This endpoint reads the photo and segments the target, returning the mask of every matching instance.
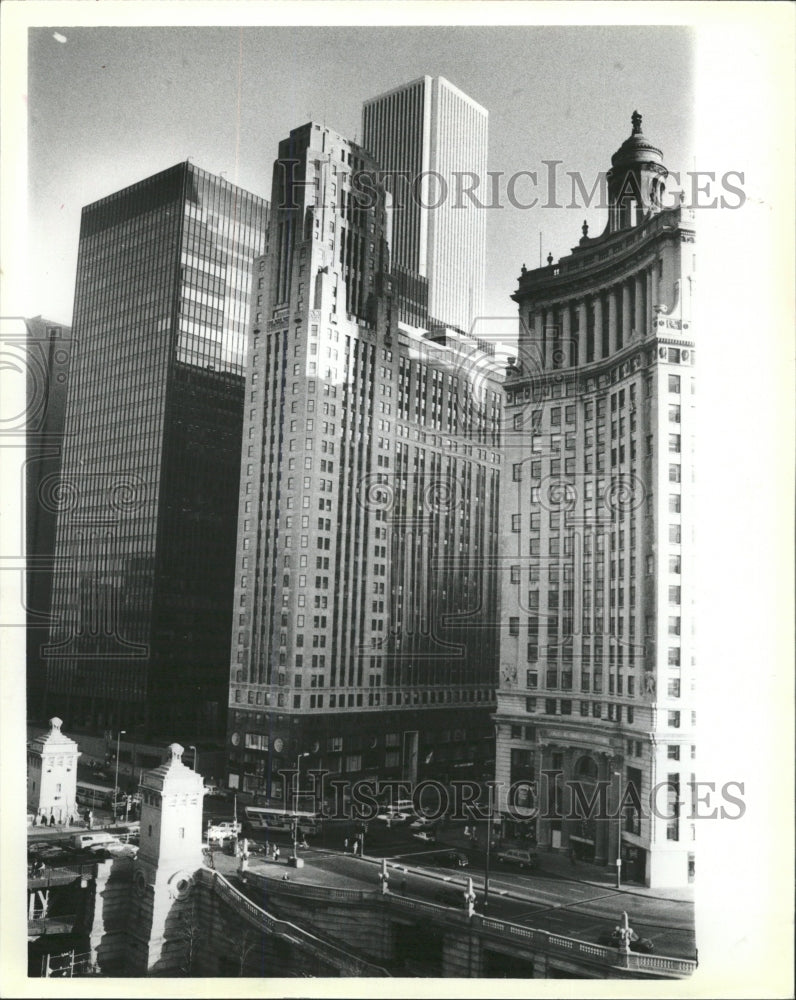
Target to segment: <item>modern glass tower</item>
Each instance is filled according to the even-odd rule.
[[[444,78],[426,76],[363,103],[363,144],[383,170],[395,175],[387,184],[393,196],[392,263],[428,278],[428,313],[431,320],[470,333],[473,320],[482,315],[484,292],[485,242],[485,211],[460,194],[463,174],[471,174],[467,187],[487,180],[488,111]]]
[[[263,250],[268,203],[186,161],[84,208],[81,223],[73,328],[74,338],[59,505],[46,702],[73,726],[146,732],[223,731],[235,547],[235,527],[252,261]]]

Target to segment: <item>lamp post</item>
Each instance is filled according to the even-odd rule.
[[[117,745],[115,771],[115,781],[113,807],[113,820],[116,821],[116,802],[118,794],[119,757],[120,749],[120,736],[126,734],[126,730],[119,730],[117,736]]]
[[[293,860],[297,859],[298,814],[297,816],[298,799],[300,788],[300,767],[302,759],[310,756],[309,752],[305,752],[297,755],[297,772],[296,791],[294,797],[293,810],[294,814],[293,827]]]
[[[617,816],[617,837],[616,860],[616,887],[618,890],[621,886],[621,869],[622,865],[621,852],[622,835],[621,822],[621,811],[618,807]],[[613,775],[618,779],[617,807],[621,801],[621,783],[622,773],[614,770]]]
[[[193,745],[189,745],[189,750],[194,750],[193,761],[193,770],[196,771],[197,759],[197,748]]]
[[[493,801],[493,787],[491,783],[488,783],[488,803],[487,836],[484,887],[484,900],[483,904],[485,912],[488,908],[489,890],[490,860],[490,851],[492,835]]]

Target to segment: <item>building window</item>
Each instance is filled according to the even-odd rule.
[[[681,662],[680,647],[668,647],[668,666],[679,666]]]
[[[519,565],[512,565],[510,568],[510,582],[514,584],[520,582],[520,575],[521,569]]]
[[[522,463],[514,463],[512,467],[512,473],[513,481],[518,482],[522,480]]]
[[[668,711],[668,726],[671,728],[680,728],[680,711]]]
[[[511,518],[512,532],[519,532],[521,527],[521,514],[513,514]]]
[[[678,464],[669,464],[669,481],[678,483],[681,482],[681,466]]]
[[[536,710],[536,697],[526,697],[525,701],[527,713],[534,713]]]
[[[545,714],[550,715],[556,715],[556,699],[551,699],[547,698],[549,699],[545,699]]]
[[[669,603],[677,605],[681,604],[681,588],[678,586],[669,586],[668,591],[668,595]]]
[[[668,389],[669,393],[679,394],[681,390],[681,381],[680,376],[670,374],[668,377]]]
[[[680,544],[681,540],[681,529],[680,525],[669,525],[669,542],[676,544]]]
[[[510,617],[509,622],[509,634],[512,636],[519,636],[519,617]]]
[[[669,513],[681,513],[681,499],[680,494],[669,494]]]
[[[669,444],[668,449],[670,453],[680,453],[681,447],[681,438],[679,434],[669,434]]]

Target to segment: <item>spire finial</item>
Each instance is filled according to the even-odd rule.
[[[586,220],[585,219],[582,226],[582,230],[583,236],[584,238],[588,237],[589,226]]]
[[[552,265],[554,259],[552,253],[548,253],[547,260],[548,266]]]
[[[633,134],[639,134],[641,130],[642,115],[636,110],[633,111],[631,118]]]

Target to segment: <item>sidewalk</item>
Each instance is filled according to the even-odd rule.
[[[573,863],[566,854],[549,848],[531,847],[537,854],[539,874],[587,884],[602,888],[616,888],[616,875],[615,866],[606,867],[579,860]],[[484,831],[479,830],[479,841],[474,845],[470,839],[465,837],[463,825],[449,824],[437,835],[437,846],[454,848],[470,854],[476,853],[481,860],[485,857]],[[683,887],[650,888],[634,883],[622,883],[622,892],[648,898],[676,902],[694,902],[694,885]],[[497,850],[512,847],[529,848],[527,841],[515,842],[507,839],[500,842],[500,847],[492,849],[490,853],[490,871],[492,875],[503,868],[496,861]]]

